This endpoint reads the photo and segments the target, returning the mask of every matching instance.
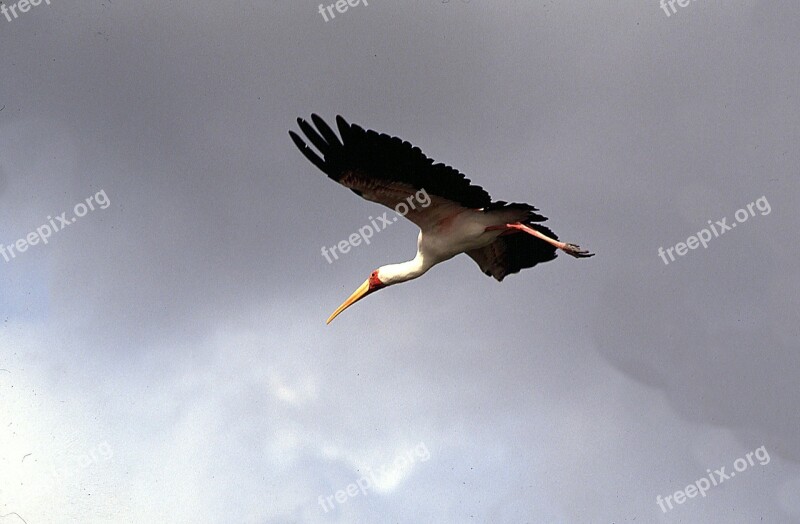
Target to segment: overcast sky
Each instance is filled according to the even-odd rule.
[[[0,269],[0,523],[347,523],[800,522],[800,252],[797,229],[800,122],[800,4],[794,0],[699,0],[662,9],[657,0],[610,2],[544,2],[481,0],[368,1],[326,20],[316,2],[51,1],[0,19],[0,242],[9,254]],[[533,203],[560,237],[598,253],[587,261],[565,257],[495,282],[463,255],[415,280],[368,297],[326,326],[325,319],[376,267],[413,258],[417,228],[401,220],[330,264],[320,254],[385,210],[332,183],[296,150],[286,132],[313,112],[403,137],[437,160],[455,166],[498,199]],[[719,221],[737,225],[691,250],[679,244]],[[724,466],[728,479],[689,499],[692,489]],[[44,245],[36,230],[54,229]],[[373,484],[353,495],[349,484]]]

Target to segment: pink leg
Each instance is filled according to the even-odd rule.
[[[504,230],[505,234],[510,233],[514,230],[522,231],[538,238],[574,257],[579,258],[591,257],[593,254],[583,250],[577,245],[558,241],[549,237],[538,231],[522,223],[509,223],[502,226],[489,226],[485,231],[498,230]]]

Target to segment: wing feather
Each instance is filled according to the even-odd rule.
[[[551,260],[555,259],[557,255],[556,249],[551,245],[533,236],[520,232],[516,232],[511,234],[499,236],[492,244],[479,249],[467,251],[466,254],[472,258],[486,275],[494,277],[497,281],[502,281],[506,276]],[[528,226],[541,232],[554,239],[559,238],[548,228],[532,221],[526,221]]]
[[[326,167],[325,161],[314,153],[305,143],[298,135],[291,131],[289,133],[291,138],[304,156],[317,167],[324,172]]]
[[[304,120],[298,117],[297,122],[299,126],[302,131],[310,141],[318,150],[323,151],[328,148],[328,143],[317,133],[316,129]]]
[[[460,208],[483,208],[492,204],[491,197],[482,187],[473,184],[464,175],[453,168],[441,163],[435,163],[418,148],[398,138],[364,129],[357,125],[348,123],[342,116],[336,116],[336,125],[340,136],[318,115],[312,114],[311,119],[313,126],[302,118],[298,118],[298,125],[307,139],[318,151],[319,156],[296,134],[290,131],[290,137],[306,158],[332,179],[365,198],[394,209],[421,190],[425,191],[443,212],[449,208],[456,210]],[[405,216],[422,227],[432,222],[422,209],[409,213]]]

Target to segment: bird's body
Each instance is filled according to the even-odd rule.
[[[504,232],[499,229],[489,229],[502,225],[511,220],[503,220],[508,213],[499,212],[491,213],[486,213],[481,210],[463,209],[450,216],[445,217],[420,231],[417,242],[417,255],[412,261],[398,265],[406,265],[410,269],[418,268],[422,272],[414,276],[419,276],[435,265],[450,259],[459,254],[481,249],[490,245]],[[386,272],[381,271],[382,276]]]
[[[417,242],[417,253],[413,260],[406,262],[382,267],[379,271],[382,280],[387,284],[410,280],[420,276],[433,266],[450,259],[463,252],[488,246],[500,235],[501,231],[486,231],[486,227],[490,227],[486,217],[479,212],[464,211],[452,217],[425,230],[420,230]]]
[[[575,245],[558,241],[554,233],[539,223],[547,220],[530,204],[494,202],[483,188],[472,184],[459,172],[442,164],[435,164],[418,149],[406,142],[349,124],[339,115],[337,122],[341,140],[320,117],[311,115],[317,130],[300,118],[298,124],[308,139],[323,154],[322,159],[296,134],[290,131],[290,136],[304,155],[331,178],[364,198],[387,206],[397,211],[420,227],[417,255],[408,262],[381,266],[328,318],[328,323],[351,304],[370,293],[386,286],[414,279],[422,275],[432,267],[464,252],[476,261],[484,273],[500,281],[507,275],[555,258],[558,249],[578,258],[593,256]],[[412,202],[422,192],[426,197],[426,205],[417,206]]]

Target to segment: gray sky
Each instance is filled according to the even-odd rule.
[[[0,265],[0,511],[0,524],[59,522],[343,522],[800,522],[800,352],[800,280],[797,237],[800,64],[797,1],[697,0],[667,16],[657,2],[368,1],[326,22],[314,2],[50,2],[0,22],[0,243],[7,247],[93,196],[96,209]],[[326,316],[378,266],[413,258],[417,230],[402,220],[329,265],[320,254],[385,210],[332,183],[298,153],[286,132],[313,111],[401,137],[463,172],[498,199],[530,202],[540,208],[560,237],[598,253],[587,261],[565,257],[495,283],[462,255],[413,282],[370,296],[326,326]],[[763,197],[770,207],[665,266],[657,251],[673,246]],[[657,502],[710,474],[760,448],[770,456],[664,513]],[[338,502],[334,496],[372,471],[373,487]]]

